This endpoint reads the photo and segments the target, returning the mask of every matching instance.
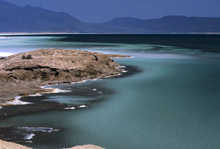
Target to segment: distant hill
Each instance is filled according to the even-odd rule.
[[[132,28],[134,29],[124,27],[112,26],[100,24],[93,24],[85,23],[73,17],[66,13],[62,12],[56,12],[48,10],[38,7],[34,7],[30,6],[20,7],[5,1],[1,0],[0,1],[0,32],[55,32],[82,33],[146,33],[146,31],[142,29],[138,29]]]
[[[149,19],[145,20],[134,18],[129,17],[121,18],[117,18],[103,24],[107,25],[124,27],[135,28],[150,30],[151,32],[158,33],[187,33],[206,32],[220,32],[220,18],[208,18],[196,17],[176,16],[165,16],[165,17],[157,19]]]
[[[45,32],[49,31],[60,32],[83,32],[84,29],[86,25],[82,22],[79,20],[65,13],[61,12],[55,12],[40,8],[41,7],[35,7],[29,6],[23,7],[19,7],[10,3],[0,0],[0,32]]]
[[[145,20],[129,17],[121,18],[117,18],[105,23],[93,24],[83,22],[76,18],[66,13],[62,12],[56,12],[48,10],[38,7],[34,7],[30,6],[20,7],[5,1],[0,0],[0,32],[61,32],[65,32],[72,33],[76,32],[81,33],[139,33],[137,34],[144,33],[142,34],[151,33],[189,33],[220,32],[220,18],[206,18],[196,17],[174,16],[166,16],[162,18],[156,19],[149,19]]]

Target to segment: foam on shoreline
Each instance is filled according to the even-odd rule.
[[[40,86],[40,88],[44,89],[46,91],[40,92],[38,92],[34,94],[32,94],[17,96],[15,97],[14,100],[9,101],[5,103],[0,104],[0,109],[4,108],[2,107],[4,106],[17,105],[21,105],[34,104],[30,102],[26,102],[19,100],[23,97],[27,97],[30,96],[32,97],[43,96],[43,94],[47,94],[60,93],[67,93],[72,91],[68,90],[63,90],[58,88],[54,88],[51,86],[58,85],[62,85],[62,83],[60,84],[56,84]],[[121,69],[121,73],[119,73],[117,75],[113,75],[102,77],[105,78],[110,78],[120,76],[122,72],[123,73],[124,73],[128,72],[126,71],[122,68],[126,68],[127,67],[122,65],[114,68],[119,69]],[[69,84],[76,84],[85,83],[89,81],[94,81],[103,79],[99,77],[98,77],[93,79],[88,79],[76,82],[72,82]],[[77,108],[85,108],[88,106],[83,105],[79,107]],[[66,108],[69,109],[74,109],[75,107],[73,108]],[[102,94],[102,92],[99,93]]]
[[[19,100],[23,97],[21,96],[16,96],[14,99],[14,100],[9,101],[6,103],[1,104],[1,106],[5,106],[14,105],[22,105],[33,104],[30,102],[26,102]],[[0,107],[1,110],[3,108],[1,107]]]
[[[57,85],[62,85],[62,82],[61,84],[57,84],[49,85],[41,86],[42,89],[49,90],[48,92],[44,92],[33,94],[30,95],[33,96],[42,96],[42,94],[47,93],[63,93],[72,92],[69,90],[64,90],[57,88],[52,88],[52,86]],[[78,84],[85,83],[89,81],[93,81],[102,80],[102,78],[98,77],[97,78],[91,79],[87,79],[80,81],[76,82],[72,82],[69,84]],[[125,70],[122,68],[126,68],[126,66],[122,66],[124,65],[116,67],[117,69],[121,69],[121,72],[124,73],[129,72]],[[109,78],[116,77],[121,75],[121,73],[116,74],[118,75],[111,76],[113,75],[107,76],[103,77],[105,78]]]
[[[40,88],[44,89],[46,91],[40,92],[38,92],[34,94],[25,95],[17,96],[12,100],[9,101],[5,103],[0,104],[0,109],[4,108],[3,107],[3,106],[18,105],[22,105],[33,104],[30,102],[26,102],[19,100],[23,97],[29,97],[27,96],[34,97],[43,96],[43,94],[64,93],[72,92],[69,90],[64,90],[57,88],[53,88],[50,86],[59,85],[57,84],[53,84],[55,85],[49,85],[41,86]],[[94,78],[96,79],[88,80],[90,79],[80,81],[78,82],[73,82],[69,84],[75,84],[84,83],[90,81],[95,81],[101,78]],[[109,78],[112,76],[107,76],[107,78]],[[62,84],[58,84],[60,85],[62,85]]]
[[[43,96],[43,94],[54,93],[63,93],[72,92],[68,90],[64,90],[57,88],[53,88],[46,86],[41,86],[42,89],[45,89],[45,92],[40,92],[33,94],[25,95],[17,96],[12,100],[9,101],[5,103],[1,103],[0,105],[0,109],[1,109],[5,106],[19,105],[23,105],[34,104],[30,102],[26,102],[19,100],[23,97],[27,97],[30,96],[32,97]],[[46,91],[47,90],[49,91]]]

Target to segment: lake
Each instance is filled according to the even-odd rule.
[[[142,149],[181,149],[185,148],[190,149],[208,149],[206,148],[218,149],[220,145],[220,53],[220,35],[95,35],[91,34],[71,35],[58,35],[0,36],[0,56],[6,56],[11,54],[43,48],[51,48],[74,49],[93,51],[110,54],[108,53],[131,55],[133,58],[113,59],[117,62],[127,67],[127,73],[132,73],[126,76],[107,79],[101,79],[67,85],[57,85],[58,88],[70,91],[69,93],[49,94],[44,96],[46,101],[52,101],[64,104],[75,105],[85,105],[85,108],[74,110],[56,110],[31,114],[26,114],[3,120],[0,122],[0,126],[27,127],[47,127],[60,128],[60,131],[51,133],[37,133],[31,139],[30,143],[21,142],[21,143],[34,148],[47,149],[70,147],[77,145],[92,144],[98,145],[110,149],[131,149],[135,148]],[[98,96],[91,96],[85,95],[87,91],[97,92]],[[84,91],[84,94],[73,94],[71,91],[75,90]]]

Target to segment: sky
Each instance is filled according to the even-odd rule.
[[[20,6],[31,5],[40,7],[58,12],[65,12],[85,22],[90,23],[98,23],[110,21],[111,19],[121,17],[133,17],[143,19],[160,18],[167,15],[182,15],[187,16],[210,17],[220,17],[220,0],[4,0]]]

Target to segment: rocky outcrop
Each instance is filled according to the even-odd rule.
[[[0,149],[31,149],[31,148],[21,145],[20,145],[16,143],[9,142],[1,140],[0,141]],[[76,146],[69,149],[105,149],[103,148],[98,146],[92,145],[85,145],[81,146]]]
[[[92,145],[85,145],[81,146],[76,146],[69,149],[105,149],[103,148],[98,146]]]
[[[118,68],[120,65],[112,60],[110,57],[125,57],[120,55],[109,55],[93,52],[84,51],[76,50],[52,49],[42,49],[29,52],[16,54],[5,58],[0,59],[0,86],[2,86],[0,93],[0,102],[13,99],[17,95],[31,94],[42,91],[40,86],[48,84],[58,84],[76,82],[87,79],[102,78],[109,76],[115,76],[119,75],[122,70]]]
[[[1,140],[0,141],[0,149],[31,149],[29,148],[15,143],[9,142],[8,142]]]

